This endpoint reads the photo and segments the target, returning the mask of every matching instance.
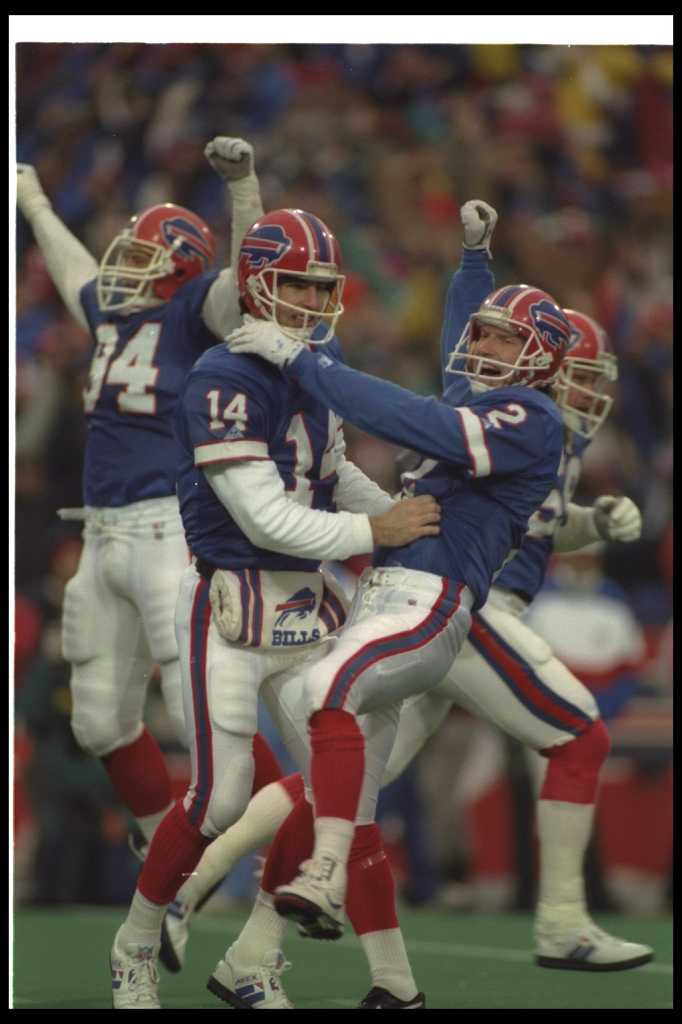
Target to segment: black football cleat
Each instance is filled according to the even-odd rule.
[[[370,1009],[415,1009],[426,1008],[425,997],[424,993],[418,993],[412,1000],[406,1001],[401,1000],[382,987],[373,987],[358,1006],[357,1008]]]

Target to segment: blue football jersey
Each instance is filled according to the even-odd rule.
[[[539,509],[535,511],[529,522],[529,528],[518,552],[496,577],[496,585],[519,593],[531,600],[542,585],[553,549],[553,536],[556,528],[566,522],[568,503],[572,500],[581,471],[581,460],[590,441],[565,429],[564,446],[555,486]],[[444,387],[450,387],[450,401],[456,395],[455,388],[461,389],[466,378],[447,372],[449,358],[469,319],[495,287],[494,277],[488,268],[488,260],[485,252],[463,250],[461,264],[452,278],[448,289],[441,332],[441,353]]]
[[[555,486],[540,507],[529,520],[528,530],[518,553],[502,571],[496,579],[496,585],[519,593],[530,601],[542,586],[554,545],[554,534],[558,526],[565,524],[567,520],[568,504],[573,498],[582,468],[582,457],[590,441],[565,429],[563,451]]]
[[[257,568],[265,570],[314,571],[320,562],[288,556],[254,546],[238,527],[209,484],[202,468],[212,463],[248,459],[273,459],[290,499],[314,509],[336,512],[333,494],[338,481],[334,451],[338,421],[328,408],[276,369],[257,357],[234,354],[223,343],[208,350],[196,363],[186,381],[176,415],[176,428],[181,450],[178,471],[178,493],[187,542],[193,554],[219,567],[232,569]],[[323,348],[337,359],[341,358],[339,343],[335,338]]]
[[[86,505],[101,507],[121,507],[138,501],[174,495],[179,452],[173,429],[173,415],[182,384],[196,358],[217,340],[204,324],[200,314],[208,291],[218,272],[208,272],[187,283],[167,302],[156,308],[127,315],[99,311],[93,279],[82,288],[80,298],[95,344],[88,381],[84,393],[87,433],[84,466],[84,499]]]
[[[419,468],[407,475],[410,494],[431,494],[441,503],[441,535],[422,538],[399,549],[378,549],[374,564],[406,567],[442,575],[464,583],[473,591],[476,608],[484,604],[491,582],[513,550],[519,548],[531,514],[540,506],[554,484],[561,456],[563,428],[558,408],[548,396],[534,389],[518,386],[494,389],[474,396],[466,381],[449,386],[442,400],[420,397],[403,388],[348,368],[325,353],[302,351],[287,372],[307,390],[341,416],[368,433],[419,452],[424,458]]]

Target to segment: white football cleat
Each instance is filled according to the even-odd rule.
[[[169,906],[163,919],[161,934],[161,944],[159,952],[159,959],[162,965],[171,973],[177,973],[183,969],[185,962],[186,949],[189,937],[190,923],[194,909],[191,905],[174,900]]]
[[[123,950],[117,941],[118,932],[110,953],[112,987],[112,1009],[161,1009],[158,994],[158,986],[159,978],[155,962],[155,948],[150,945],[138,945],[133,948]]]
[[[654,950],[645,945],[626,941],[605,933],[586,914],[582,921],[564,925],[556,921],[549,923],[538,918],[535,925],[536,957],[537,965],[548,968],[600,972],[632,969],[647,963],[654,958]]]
[[[301,936],[326,940],[335,940],[341,937],[344,927],[344,902],[346,886],[346,868],[340,861],[327,855],[316,859],[306,860],[301,864],[299,873],[292,882],[277,888],[274,895],[274,908],[280,916],[297,922]]]
[[[266,953],[259,964],[246,967],[237,964],[232,955],[233,946],[229,948],[213,972],[208,981],[207,988],[219,998],[236,1008],[267,1009],[288,1009],[295,1008],[286,995],[280,980],[280,975],[291,967],[280,950],[274,949]]]

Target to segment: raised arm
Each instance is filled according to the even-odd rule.
[[[209,142],[203,152],[212,167],[226,184],[226,202],[231,221],[230,268],[223,270],[209,291],[202,310],[202,316],[207,327],[220,339],[238,324],[240,315],[237,276],[237,267],[241,242],[248,229],[263,213],[258,180],[255,172],[253,147],[243,139],[219,136]]]
[[[67,308],[73,317],[85,328],[89,326],[80,301],[80,292],[84,284],[96,276],[98,268],[96,260],[75,236],[71,233],[53,210],[50,201],[44,191],[34,167],[27,164],[17,164],[17,204],[31,226],[36,240],[41,250],[49,273]]]
[[[443,391],[456,380],[460,379],[448,372],[448,366],[453,349],[459,340],[471,315],[476,312],[487,295],[494,291],[495,281],[489,266],[491,255],[490,244],[498,213],[490,206],[481,200],[473,199],[462,205],[460,213],[464,231],[462,258],[459,267],[452,278],[447,292],[440,341]]]

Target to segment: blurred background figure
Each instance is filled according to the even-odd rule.
[[[605,780],[598,832],[605,887],[618,907],[644,891],[642,876],[653,877],[651,906],[660,905],[661,877],[667,877],[669,818],[662,804],[653,816],[663,833],[636,853],[632,835],[658,836],[645,813],[669,781],[672,504],[672,46],[381,45],[19,44],[16,49],[17,160],[34,164],[56,211],[98,259],[134,210],[167,200],[190,208],[205,219],[223,245],[217,261],[223,264],[227,242],[222,184],[202,156],[206,141],[225,130],[248,139],[256,148],[264,207],[306,207],[336,226],[348,273],[342,336],[348,362],[426,394],[440,392],[439,335],[444,294],[459,251],[458,208],[471,195],[481,196],[500,212],[494,267],[497,281],[532,280],[570,308],[583,310],[605,326],[619,361],[619,392],[609,419],[589,448],[575,500],[585,505],[601,494],[629,494],[643,511],[644,535],[634,545],[607,547],[602,557],[605,576],[624,590],[645,651],[636,673],[640,687],[612,724],[612,769],[637,825],[622,825],[608,806]],[[79,505],[84,435],[81,394],[90,357],[87,336],[67,316],[50,283],[28,225],[19,219],[17,241],[17,409],[15,514],[17,643],[38,651],[47,625],[35,596],[51,577],[56,508]],[[477,876],[499,879],[497,904],[530,902],[532,851],[522,847],[512,822],[533,809],[525,760],[513,747],[492,745],[483,725],[455,712],[414,765],[407,802],[423,819],[408,829],[423,842],[430,864],[402,846],[400,813],[386,803],[387,828],[403,865],[406,893],[430,900],[444,881],[463,881],[476,858],[489,857]],[[348,457],[390,490],[395,449],[347,428]],[[26,779],[36,750],[19,706],[17,835],[25,832]],[[487,821],[485,803],[498,807],[499,830],[468,842],[458,807],[484,792],[478,813]],[[491,777],[510,784],[512,797],[486,786]],[[17,897],[32,891],[30,860]],[[434,795],[453,794],[447,815]],[[455,772],[469,757],[474,779]],[[15,663],[18,688],[24,652]]]

